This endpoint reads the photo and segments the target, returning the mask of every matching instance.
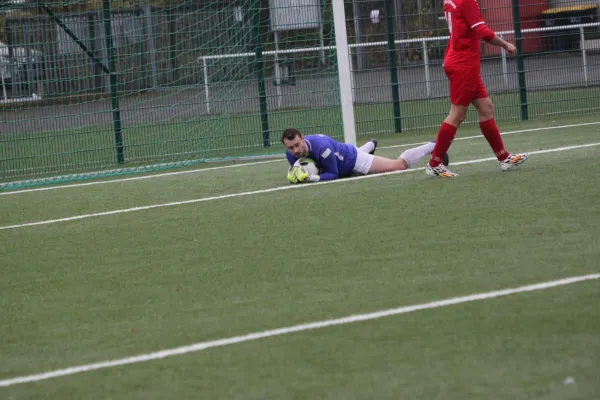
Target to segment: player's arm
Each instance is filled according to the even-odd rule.
[[[482,17],[476,0],[464,0],[461,5],[461,9],[460,10],[465,20],[471,28],[471,29],[475,31],[478,36],[479,37],[487,42],[491,43],[497,36],[486,24]]]
[[[476,33],[480,38],[491,44],[505,49],[508,53],[513,54],[516,52],[515,46],[499,37],[487,26],[482,17],[476,0],[465,0],[462,4],[461,9],[462,15],[469,25]]]
[[[321,154],[318,158],[318,164],[321,169],[327,171],[318,175],[311,175],[299,170],[296,176],[299,182],[311,182],[328,181],[333,180],[339,178],[339,171],[337,161],[332,151],[328,146],[323,149],[319,149],[316,153]]]
[[[492,40],[491,40],[487,42],[491,44],[500,47],[504,49],[510,54],[514,54],[516,51],[516,49],[514,45],[508,42],[494,34],[494,36]]]
[[[320,151],[319,164],[323,170],[328,171],[320,174],[319,179],[321,181],[327,181],[334,180],[339,178],[339,171],[338,166],[337,159],[333,152],[329,147],[324,150]]]

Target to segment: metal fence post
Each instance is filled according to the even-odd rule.
[[[260,37],[261,8],[260,7],[261,2],[258,0],[253,0],[252,5],[253,27],[253,33],[255,48],[255,68],[257,75],[259,95],[262,134],[264,147],[269,147],[270,145],[268,115],[265,79],[263,58],[262,53],[262,45]]]
[[[508,80],[507,56],[505,48],[501,48],[501,58],[502,62],[503,80],[505,88],[505,89],[509,89]],[[497,35],[501,38],[503,38],[502,34]]]
[[[103,14],[108,60],[108,64],[110,84],[110,94],[112,105],[114,129],[117,155],[117,160],[120,164],[124,163],[124,150],[118,93],[118,81],[116,71],[116,66],[112,36],[110,0],[103,0]]]
[[[431,97],[431,83],[429,65],[429,58],[427,45],[427,41],[423,39],[422,41],[423,53],[423,58],[425,73],[426,89],[427,97]]]
[[[528,108],[524,61],[522,42],[522,36],[520,20],[519,1],[517,0],[512,0],[513,21],[515,36],[515,44],[517,52],[516,56],[517,58],[518,78],[520,101],[521,120],[528,120]]]
[[[388,55],[390,67],[391,86],[393,102],[394,122],[394,128],[396,133],[402,132],[402,124],[400,110],[399,88],[398,79],[398,74],[396,54],[394,34],[394,17],[392,11],[392,0],[386,0],[385,5],[385,10],[387,26],[388,40]]]
[[[152,89],[157,89],[159,85],[158,78],[158,72],[156,56],[155,30],[154,25],[154,21],[152,13],[152,6],[143,6],[144,14],[144,27],[146,28],[146,32],[148,47],[147,47],[152,76],[151,79],[152,85]]]
[[[203,69],[204,83],[205,93],[206,105],[206,109],[207,115],[211,113],[210,103],[209,84],[209,77],[206,57],[202,57]]]
[[[584,29],[585,28],[581,27],[579,28],[580,32],[580,46],[582,54],[583,69],[584,75],[585,85],[587,88],[588,84],[588,80],[587,61],[587,54],[586,50],[585,37]]]

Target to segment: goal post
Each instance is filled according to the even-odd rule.
[[[352,89],[352,81],[349,58],[350,57],[346,29],[346,21],[343,1],[339,1],[333,0],[334,27],[336,46],[338,75],[344,134],[344,142],[356,145],[357,141],[356,136]]]

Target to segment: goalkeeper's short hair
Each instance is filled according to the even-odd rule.
[[[294,128],[288,128],[284,130],[281,139],[282,144],[284,140],[294,140],[298,135],[302,136],[302,134],[298,129]]]

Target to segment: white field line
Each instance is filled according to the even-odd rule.
[[[383,176],[405,173],[424,170],[425,168],[418,168],[372,175],[367,175],[352,177],[330,181],[307,184],[300,184],[283,186],[267,189],[208,197],[188,200],[143,206],[129,208],[95,213],[85,214],[69,217],[12,225],[0,226],[0,230],[5,230],[21,228],[41,225],[45,225],[84,219],[95,217],[99,217],[133,212],[159,208],[191,204],[223,199],[289,190],[320,186],[321,185],[334,184],[358,180],[375,178]],[[581,145],[577,145],[536,151],[529,152],[530,155],[564,151],[599,146],[600,142]],[[487,158],[471,160],[453,163],[453,166],[472,164],[496,160],[495,156]]]
[[[561,129],[593,125],[600,125],[600,122],[592,122],[588,123],[565,125],[551,127],[533,128],[524,130],[510,131],[501,133],[502,136],[514,134],[533,132],[550,130],[557,129]],[[428,143],[431,141],[425,141],[427,142],[422,142],[406,144],[381,147],[382,148],[388,148],[409,147],[416,146]],[[458,137],[454,139],[454,141],[467,140],[475,139],[484,137],[480,134],[478,135],[471,136],[465,137]]]
[[[489,299],[525,292],[530,292],[592,280],[600,279],[600,274],[590,274],[507,289],[481,293],[407,306],[364,314],[353,315],[341,318],[326,320],[252,333],[244,335],[197,343],[185,346],[124,358],[77,366],[37,374],[22,376],[0,380],[0,387],[5,387],[13,385],[34,382],[96,370],[143,362],[196,352],[216,347],[220,347],[281,335],[371,320],[424,310]]]
[[[89,186],[106,184],[111,183],[117,183],[131,181],[135,181],[155,178],[194,173],[231,168],[241,167],[245,167],[262,164],[277,162],[281,162],[281,159],[277,159],[273,160],[261,161],[222,166],[198,169],[148,175],[123,178],[101,181],[97,181],[73,184],[38,188],[20,190],[5,192],[0,192],[0,196],[42,191]]]
[[[108,180],[80,183],[19,190],[4,192],[0,192],[0,196],[12,195],[24,193],[45,191],[89,186],[149,179],[201,172],[229,168],[244,167],[261,164],[285,161],[282,154],[282,159],[264,161],[207,168],[156,174]],[[536,128],[504,132],[500,135],[506,135],[533,132],[557,129],[561,129],[593,125],[600,125],[600,122],[595,122],[548,127]],[[405,144],[379,147],[379,149],[399,148],[417,146],[429,142],[420,142]],[[454,141],[463,140],[467,140],[483,138],[482,134],[472,136],[455,138]]]

